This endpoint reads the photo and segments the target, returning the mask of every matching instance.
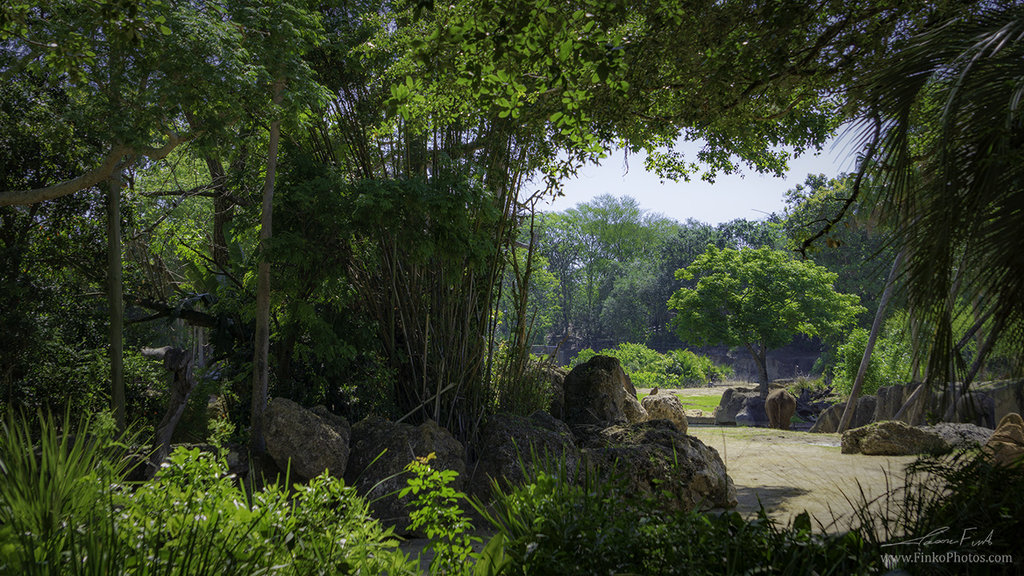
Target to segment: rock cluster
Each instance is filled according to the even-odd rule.
[[[267,452],[281,470],[290,470],[291,476],[301,479],[311,479],[327,471],[336,477],[343,477],[348,463],[351,428],[346,420],[329,412],[322,405],[308,411],[289,399],[275,398],[269,402],[266,411],[265,439]]]
[[[409,477],[405,469],[411,460],[435,454],[430,466],[459,473],[452,487],[488,499],[495,482],[504,489],[524,482],[537,464],[578,481],[584,471],[602,478],[622,478],[630,491],[660,499],[667,508],[690,510],[699,507],[734,507],[737,493],[717,451],[688,435],[685,411],[675,394],[655,394],[644,399],[646,407],[636,400],[635,390],[616,359],[599,355],[566,375],[563,382],[565,422],[543,411],[530,416],[494,415],[481,425],[478,441],[468,448],[431,420],[417,426],[370,417],[351,425],[319,406],[309,411],[286,399],[274,398],[268,407],[266,438],[268,451],[278,466],[291,468],[293,479],[309,479],[327,470],[356,488],[369,502],[374,516],[404,533],[410,524],[407,502],[396,496]],[[561,375],[551,373],[553,387]]]
[[[397,492],[406,486],[409,475],[404,470],[413,459],[436,455],[429,464],[436,469],[457,471],[458,475],[452,485],[457,490],[463,490],[466,474],[466,467],[464,459],[465,447],[446,430],[430,420],[418,426],[402,423],[397,423],[375,417],[369,417],[352,426],[351,453],[345,477],[346,483],[355,487],[369,502],[375,517],[404,531],[410,523],[406,500],[398,498]]]
[[[836,432],[847,403],[843,402],[832,406],[821,413],[816,421],[809,431],[816,433],[832,433]],[[850,429],[863,427],[874,421],[874,416],[877,401],[875,396],[868,395],[859,397],[850,424]]]

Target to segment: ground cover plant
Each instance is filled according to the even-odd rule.
[[[367,504],[342,482],[325,474],[290,491],[277,483],[249,494],[228,472],[223,454],[184,449],[175,450],[153,479],[135,486],[124,479],[133,460],[126,437],[103,432],[87,419],[73,427],[69,418],[59,421],[45,415],[35,420],[7,417],[0,443],[0,574],[48,575],[76,574],[115,575],[389,574],[418,574],[418,566],[398,550],[394,535],[369,516]]]
[[[506,491],[495,488],[495,503],[478,509],[497,531],[477,566],[500,567],[501,574],[756,574],[882,574],[898,568],[912,574],[1019,574],[1024,562],[1018,551],[1024,542],[1024,505],[1017,496],[1024,485],[1023,469],[993,465],[986,455],[976,450],[938,458],[925,458],[912,465],[904,483],[882,496],[882,507],[873,507],[860,495],[861,512],[843,531],[826,533],[815,529],[807,513],[798,514],[788,525],[770,519],[763,508],[755,519],[745,519],[738,513],[667,512],[652,501],[639,498],[619,483],[598,481],[585,473],[582,480],[570,480],[563,465],[538,470],[526,485]],[[931,560],[915,561],[913,554],[926,539]],[[991,563],[970,563],[971,556],[991,558]],[[960,535],[978,533],[963,544]]]

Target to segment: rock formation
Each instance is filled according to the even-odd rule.
[[[669,392],[647,395],[642,401],[642,405],[647,413],[648,419],[652,420],[657,419],[663,419],[671,421],[675,424],[677,429],[685,435],[688,429],[688,422],[685,408],[682,403],[676,395]]]
[[[698,440],[679,431],[670,420],[652,420],[647,422],[609,427],[592,437],[578,440],[584,445],[583,459],[593,472],[606,479],[617,478],[627,483],[630,490],[657,498],[668,509],[688,510],[721,507],[732,507],[736,505],[736,490],[717,451]]]
[[[566,377],[564,383],[565,420],[568,425],[603,426],[628,422],[627,410],[633,410],[632,416],[634,420],[640,417],[641,411],[632,409],[640,406],[626,407],[629,398],[633,398],[631,404],[636,402],[635,389],[616,358],[597,354],[586,363],[576,366]]]
[[[414,458],[427,456],[432,453],[437,457],[430,462],[431,467],[440,470],[453,470],[459,473],[451,487],[463,491],[466,475],[463,445],[446,430],[432,421],[428,421],[418,426],[393,422],[374,417],[368,417],[352,426],[351,452],[345,476],[346,483],[355,487],[368,501],[375,517],[387,524],[396,526],[399,532],[406,530],[409,524],[409,511],[405,504],[406,500],[398,498],[397,491],[405,487],[409,474],[403,471]]]
[[[843,433],[841,443],[841,450],[843,454],[887,455],[891,456],[925,454],[941,454],[949,451],[949,445],[938,433],[917,428],[900,421],[885,421],[849,430]]]
[[[477,451],[477,459],[470,482],[470,492],[484,500],[490,499],[492,479],[504,489],[523,484],[526,478],[524,472],[529,476],[534,472],[534,457],[549,469],[562,467],[569,478],[575,478],[579,468],[580,460],[579,450],[567,425],[544,412],[536,412],[529,417],[501,414],[490,416],[481,428]]]
[[[308,411],[289,399],[275,398],[270,400],[266,412],[266,449],[276,465],[283,470],[290,468],[292,478],[311,479],[328,470],[333,476],[341,477],[345,474],[349,454],[350,426],[344,418],[331,414],[322,405]]]

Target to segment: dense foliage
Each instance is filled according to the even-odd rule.
[[[35,575],[86,574],[353,574],[417,574],[418,566],[398,550],[391,532],[369,517],[367,504],[339,480],[325,474],[291,490],[275,484],[251,493],[228,473],[224,455],[182,448],[174,452],[153,479],[136,486],[126,483],[125,477],[138,457],[131,454],[132,438],[113,435],[112,424],[97,427],[84,418],[73,432],[69,417],[59,422],[45,416],[35,422],[7,417],[0,443],[0,573]],[[38,452],[32,448],[35,437],[39,437]]]
[[[863,311],[856,296],[838,293],[832,288],[837,275],[809,261],[797,260],[783,252],[767,248],[735,250],[729,249],[719,250],[711,247],[691,265],[677,272],[678,278],[698,281],[694,288],[681,288],[670,298],[669,307],[679,311],[672,324],[682,337],[705,343],[744,346],[757,363],[762,390],[766,395],[768,380],[766,361],[767,350],[784,345],[797,334],[812,336],[835,337]]]
[[[649,388],[657,387],[670,388],[699,387],[722,381],[733,374],[730,367],[715,364],[711,359],[688,350],[671,350],[665,354],[661,354],[641,344],[624,343],[614,348],[600,350],[584,349],[570,362],[570,367],[585,363],[598,354],[617,358],[635,386]]]

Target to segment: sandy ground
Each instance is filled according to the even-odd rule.
[[[754,516],[762,504],[771,517],[786,523],[805,509],[812,517],[816,526],[829,531],[843,531],[848,529],[850,520],[857,509],[903,484],[905,466],[916,459],[912,456],[892,457],[841,454],[839,435],[750,428],[707,426],[691,426],[688,432],[719,452],[737,489],[738,511],[746,516]]]
[[[753,428],[691,425],[688,432],[719,452],[736,487],[739,504],[737,510],[746,516],[754,516],[762,504],[772,518],[785,522],[806,509],[820,528],[831,531],[842,531],[848,528],[851,517],[866,502],[875,501],[875,506],[881,506],[881,497],[894,487],[903,485],[905,466],[917,459],[912,456],[896,457],[853,455],[841,455],[839,435]],[[756,383],[730,382],[710,387],[669,390],[682,396],[720,396],[725,389],[732,386],[753,387]]]

